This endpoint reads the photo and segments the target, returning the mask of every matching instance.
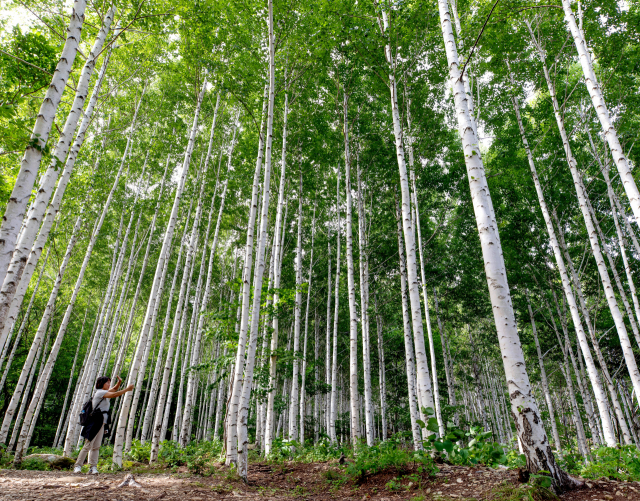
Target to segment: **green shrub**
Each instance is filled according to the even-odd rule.
[[[178,443],[173,441],[166,441],[161,444],[158,459],[171,467],[182,466],[187,466],[192,473],[199,475],[212,475],[214,468],[214,463],[220,456],[222,452],[222,443],[218,440],[213,441],[207,441],[190,443],[183,449]]]
[[[146,442],[144,445],[140,440],[134,439],[132,442],[131,449],[127,455],[132,461],[141,462],[149,462],[151,449],[151,442]]]
[[[586,463],[581,467],[579,472],[582,477],[594,479],[604,477],[615,480],[634,481],[640,480],[640,451],[636,446],[628,445],[617,448],[607,447],[596,448],[592,452],[592,459]]]
[[[410,463],[418,463],[421,467],[421,473],[434,474],[438,471],[431,457],[424,451],[415,451],[403,448],[400,441],[402,438],[396,435],[388,440],[368,448],[367,444],[359,444],[356,448],[355,454],[348,464],[346,470],[348,476],[357,481],[369,475],[373,475],[389,468],[394,468],[400,473],[406,469]]]

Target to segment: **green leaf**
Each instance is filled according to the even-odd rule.
[[[448,440],[445,440],[443,443],[444,449],[448,451],[446,452],[452,452],[454,445],[454,443]]]
[[[416,423],[420,426],[420,428],[424,429],[426,426],[424,422],[425,421],[420,420],[419,418],[417,421],[416,419]]]
[[[435,418],[430,418],[426,427],[426,429],[432,432],[437,433],[439,429],[438,426],[437,419]]]

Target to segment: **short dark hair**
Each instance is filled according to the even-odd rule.
[[[98,377],[96,383],[96,389],[102,389],[105,383],[111,380],[111,378],[103,376],[102,377]]]

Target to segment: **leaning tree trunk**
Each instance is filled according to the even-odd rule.
[[[429,407],[433,405],[432,385],[424,340],[420,294],[417,271],[415,239],[411,214],[411,196],[405,160],[402,125],[400,117],[396,77],[395,58],[392,53],[390,43],[385,44],[385,57],[391,69],[388,76],[391,102],[391,112],[393,124],[396,154],[400,178],[402,223],[406,252],[406,266],[411,317],[416,351],[417,375],[419,401],[423,407]],[[382,7],[379,23],[381,32],[384,37],[388,37],[389,24],[386,11]],[[422,407],[418,410],[422,414]]]
[[[231,172],[231,164],[233,151],[235,144],[235,139],[236,129],[234,128],[232,141],[228,158],[227,178],[224,183],[216,226],[213,239],[210,250],[206,283],[197,318],[196,336],[193,345],[191,357],[191,366],[197,365],[200,355],[200,347],[204,329],[204,322],[206,317],[207,307],[211,291],[211,284],[213,264],[217,246],[227,190],[228,183]],[[180,442],[183,447],[186,446],[189,438],[188,431],[191,423],[193,408],[193,403],[192,401],[197,375],[194,371],[190,371],[185,402],[182,427],[180,437]],[[202,259],[204,263],[206,252],[206,244],[207,240],[205,240]],[[208,239],[208,229],[204,237]],[[201,276],[203,271],[201,267]]]
[[[0,283],[3,283],[15,248],[16,242],[23,220],[25,210],[31,196],[41,161],[62,95],[64,91],[78,51],[84,19],[86,0],[74,0],[70,21],[64,46],[50,84],[40,107],[12,192],[7,203],[0,228]],[[0,340],[0,345],[4,344],[6,334]]]
[[[608,410],[607,398],[591,353],[570,281],[560,247],[544,196],[533,158],[525,132],[519,109],[518,99],[514,97],[513,102],[522,140],[526,151],[540,207],[545,223],[551,246],[553,250],[565,295],[569,304],[571,315],[581,350],[583,354],[601,418],[606,443],[610,446],[614,446],[615,442]]]
[[[384,346],[382,318],[378,313],[377,302],[377,293],[375,296],[375,307],[378,345],[379,367],[379,382],[380,404],[381,435],[383,441],[387,439],[387,429],[386,406],[386,378],[385,369]]]
[[[458,123],[473,204],[482,250],[492,306],[511,402],[511,408],[519,438],[523,445],[528,470],[533,473],[543,470],[548,471],[556,490],[563,490],[575,486],[577,482],[572,479],[557,465],[548,441],[531,388],[516,324],[497,226],[473,120],[469,113],[464,86],[461,80],[457,51],[446,0],[438,0],[441,25]]]
[[[541,381],[549,413],[549,418],[551,422],[552,432],[558,455],[562,458],[562,447],[555,417],[554,407],[549,389],[546,372],[544,366],[543,356],[540,348],[534,316],[527,289],[525,289],[525,293],[531,324],[535,344],[539,363]]]
[[[145,347],[151,321],[155,311],[155,302],[156,296],[161,286],[160,282],[164,275],[164,262],[168,257],[169,249],[171,245],[177,218],[177,214],[188,171],[197,133],[200,110],[206,87],[206,78],[204,79],[197,103],[188,143],[174,199],[172,210],[165,234],[152,285],[139,342],[128,376],[129,381],[136,380],[141,361],[142,351]],[[123,397],[119,419],[116,429],[116,435],[114,444],[113,461],[118,466],[122,467],[122,456],[126,427],[133,396],[129,391]]]
[[[265,454],[270,454],[274,435],[274,426],[275,422],[274,415],[275,390],[278,338],[278,322],[277,315],[273,317],[273,329],[270,347],[269,364],[269,392],[267,398],[264,447]],[[280,240],[279,235],[282,219],[282,208],[284,193],[284,189],[286,150],[286,123],[288,112],[288,95],[285,88],[285,101],[284,114],[282,159],[280,184],[274,236],[275,245],[272,251],[275,255],[274,264],[274,288],[278,288],[280,281],[279,265],[280,259]],[[271,166],[271,150],[273,119],[273,105],[275,98],[275,72],[273,26],[273,6],[271,0],[269,0],[269,17],[268,21],[269,43],[269,91],[267,121],[267,131],[266,138],[269,155],[265,160],[270,172]],[[273,307],[278,308],[278,296],[277,291],[273,296]],[[259,155],[261,151],[261,145],[259,145]],[[265,186],[265,191],[269,188]],[[263,196],[263,205],[265,201]]]
[[[599,83],[596,76],[586,42],[576,22],[571,6],[570,0],[562,0],[562,6],[569,29],[573,37],[589,94],[595,111],[601,124],[604,135],[607,141],[621,180],[630,203],[637,224],[640,224],[640,194],[632,174],[630,165],[625,155],[613,123]],[[637,395],[639,389],[634,387]]]
[[[29,407],[24,418],[23,425],[14,460],[14,464],[20,464],[22,457],[22,446],[26,439],[26,434],[30,426],[34,410],[40,395],[44,392],[61,343],[64,336],[64,332],[59,332],[48,358],[42,374],[44,377],[37,380],[35,390]],[[81,212],[77,219],[62,262],[53,288],[50,294],[46,309],[42,317],[34,342],[38,335],[42,336],[46,330],[52,315],[54,307],[63,278],[74,248],[78,238],[78,234],[82,226],[84,209]],[[13,394],[11,402],[16,404],[22,393],[22,389],[19,382]],[[10,422],[12,416],[11,403],[5,415],[2,430],[4,435],[5,422],[8,428],[7,418]],[[31,364],[28,357],[20,377],[20,380],[24,380],[27,376],[24,369],[29,369]],[[6,438],[3,435],[2,440]]]
[[[77,83],[75,96],[57,144],[52,154],[51,163],[42,178],[34,200],[27,214],[24,226],[20,233],[18,241],[0,291],[0,332],[4,332],[4,324],[8,319],[7,314],[26,265],[30,252],[35,241],[43,217],[47,208],[60,171],[59,164],[65,161],[70,146],[80,118],[83,114],[83,108],[87,94],[92,74],[110,28],[116,9],[114,3],[105,16],[102,27],[98,34],[85,63]],[[4,342],[0,336],[0,346]],[[3,269],[0,262],[0,269]]]
[[[406,372],[408,385],[408,390],[410,417],[413,440],[415,450],[423,449],[422,442],[421,430],[418,424],[420,417],[418,406],[418,397],[415,386],[416,376],[412,342],[411,341],[411,322],[407,297],[406,276],[406,265],[403,241],[402,236],[401,215],[396,196],[396,208],[397,230],[401,286],[402,306]]]
[[[329,428],[330,441],[334,444],[338,443],[335,426],[338,411],[337,406],[337,394],[338,388],[337,384],[338,346],[338,325],[339,303],[340,264],[341,263],[340,254],[341,243],[340,240],[340,215],[339,192],[340,171],[338,168],[336,189],[337,193],[336,203],[337,229],[336,237],[337,241],[336,248],[336,278],[335,280],[334,313],[332,359],[331,372],[331,386]]]
[[[315,230],[316,218],[315,214],[316,210],[316,206],[314,203],[314,209],[312,223],[311,251],[310,254],[309,271],[307,285],[307,295],[305,315],[305,324],[304,345],[302,361],[300,400],[300,441],[304,446],[305,434],[305,391],[307,362],[306,360],[310,302],[311,290],[311,284],[313,265],[313,261]],[[317,379],[318,329],[317,314],[314,322],[315,334],[315,359],[314,368],[316,372],[316,381]],[[314,436],[317,435],[317,406],[318,400],[316,397],[314,408]],[[314,444],[317,440],[315,438]]]
[[[552,102],[554,113],[563,144],[566,158],[573,180],[580,208],[588,234],[590,244],[602,283],[608,306],[616,328],[627,367],[636,395],[640,395],[640,375],[622,314],[619,308],[598,240],[598,235],[589,210],[588,197],[583,185],[581,174],[578,170],[577,162],[573,155],[564,123],[564,117],[557,100],[554,87],[545,60],[545,54],[534,34],[530,24],[526,22],[528,28],[539,55],[543,68],[545,78]]]
[[[290,396],[289,415],[289,440],[294,441],[298,440],[298,410],[300,359],[299,354],[300,348],[302,293],[301,289],[302,283],[302,225],[303,215],[302,172],[300,169],[300,179],[298,195],[298,220],[297,239],[295,269],[296,287],[294,305],[294,325],[293,358],[292,383]]]

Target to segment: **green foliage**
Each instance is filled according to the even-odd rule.
[[[176,441],[164,441],[161,445],[158,457],[160,461],[171,467],[182,466],[186,466],[191,473],[199,475],[208,476],[212,474],[214,470],[214,463],[219,459],[222,452],[222,443],[218,440],[213,441],[193,442],[182,448]]]
[[[150,458],[151,444],[150,440],[143,444],[140,440],[134,439],[132,442],[131,449],[127,455],[132,461],[141,462],[148,462]]]
[[[504,483],[503,485],[493,490],[488,499],[495,501],[555,501],[561,499],[547,488],[541,485],[524,484],[517,486],[510,483]]]
[[[493,434],[490,430],[485,432],[481,426],[471,426],[469,432],[465,432],[450,422],[446,425],[444,437],[436,438],[438,430],[438,424],[435,417],[429,417],[427,425],[419,419],[418,423],[421,427],[433,432],[423,443],[426,450],[434,450],[439,453],[446,452],[449,459],[453,464],[468,465],[482,464],[487,466],[504,465],[508,460],[501,445],[490,440]],[[432,416],[435,411],[431,408],[424,408],[426,416]],[[465,438],[468,442],[466,446],[462,445]]]
[[[345,471],[351,479],[358,481],[367,476],[374,475],[384,470],[393,469],[401,474],[411,464],[420,464],[421,472],[428,475],[434,474],[438,471],[432,458],[423,451],[414,451],[403,447],[398,435],[371,447],[362,443],[357,446],[352,460],[350,460]]]
[[[576,466],[572,473],[580,475],[585,478],[596,479],[603,477],[614,480],[631,481],[640,481],[640,451],[636,446],[630,445],[626,445],[618,448],[602,447],[596,449],[592,451],[592,459],[584,464]]]

